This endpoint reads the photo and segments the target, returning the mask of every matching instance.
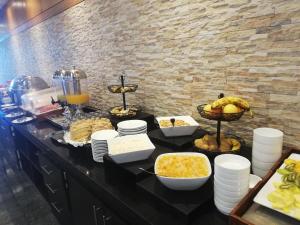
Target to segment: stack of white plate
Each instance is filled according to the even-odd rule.
[[[118,132],[120,136],[131,135],[133,135],[147,133],[147,122],[146,122],[142,120],[128,120],[120,122],[117,124],[118,130]]]
[[[103,130],[95,132],[91,135],[91,139],[92,153],[94,161],[99,162],[103,162],[103,157],[108,151],[107,140],[113,139],[114,138],[118,136],[118,132],[114,130]]]
[[[214,168],[215,172],[214,177],[214,201],[217,208],[222,214],[228,215],[237,204],[247,193],[249,189],[250,166],[251,164],[249,160],[241,156],[232,154],[224,154],[216,157],[214,161]]]
[[[271,128],[258,128],[254,130],[253,135],[252,158],[252,165],[253,173],[258,176],[263,177],[269,172],[271,168],[277,160],[281,157],[282,153],[283,137],[283,133],[279,130]]]

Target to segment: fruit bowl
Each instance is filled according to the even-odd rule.
[[[215,111],[208,111],[204,110],[204,107],[208,104],[204,104],[197,106],[197,109],[201,117],[211,120],[229,121],[234,121],[239,120],[244,113],[246,111],[243,109],[240,110],[242,111],[235,113],[226,113]]]

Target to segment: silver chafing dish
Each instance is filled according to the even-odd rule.
[[[41,78],[36,76],[21,76],[14,79],[13,79],[10,85],[9,90],[11,97],[16,105],[21,105],[22,103],[21,97],[22,95],[37,91],[38,91],[49,88],[48,84]]]

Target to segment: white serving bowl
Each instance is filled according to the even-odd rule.
[[[268,162],[263,162],[255,158],[252,158],[252,166],[258,168],[262,169],[263,170],[267,170],[271,169],[275,162],[267,163]]]
[[[236,180],[229,179],[225,179],[222,177],[214,175],[214,180],[216,180],[222,183],[222,184],[230,186],[230,187],[235,186],[242,187],[247,186],[248,183],[249,185],[249,176],[242,179],[234,179]]]
[[[159,181],[165,186],[173,190],[194,190],[201,187],[201,186],[205,184],[211,175],[211,165],[207,156],[201,153],[189,152],[181,152],[179,153],[168,153],[162,154],[158,156],[155,162],[154,169],[156,175]],[[208,170],[208,175],[204,177],[194,178],[181,178],[167,177],[159,176],[157,172],[157,163],[161,158],[164,155],[183,155],[192,156],[203,157],[205,160],[207,164]]]
[[[269,163],[273,163],[277,161],[281,156],[281,153],[274,154],[272,153],[267,154],[262,152],[252,151],[252,157],[258,159],[260,160],[258,161]]]
[[[186,136],[191,135],[194,133],[199,126],[199,124],[190,116],[171,116],[167,117],[157,117],[156,119],[159,124],[161,120],[169,120],[172,118],[174,118],[176,120],[182,120],[191,125],[188,126],[184,126],[166,127],[162,127],[159,125],[162,132],[166,137],[167,137]]]
[[[276,144],[274,143],[281,144],[282,146],[283,138],[283,132],[277,129],[262,127],[264,128],[258,128],[253,130],[253,142],[257,142],[267,144]]]
[[[249,189],[249,188],[245,190],[243,190],[229,191],[224,189],[218,185],[216,184],[214,184],[214,190],[215,194],[216,192],[220,194],[221,195],[222,195],[232,198],[238,198],[243,197],[248,193]]]
[[[267,154],[281,154],[282,152],[282,143],[281,145],[279,144],[264,144],[257,142],[253,142],[252,151],[261,152]]]
[[[252,166],[254,167],[252,167],[253,173],[254,174],[262,178],[270,171],[268,170],[264,170],[257,167]]]
[[[108,147],[108,153],[112,160],[119,164],[122,163],[132,162],[137,161],[144,160],[150,157],[150,156],[153,152],[155,149],[155,147],[149,138],[147,134],[139,134],[135,135],[130,135],[118,137],[115,138],[107,141]],[[142,146],[140,147],[134,144],[141,142],[142,142]],[[120,150],[122,151],[115,151],[116,148]]]
[[[234,177],[240,177],[249,176],[250,172],[250,168],[251,164],[249,160],[244,157],[238,155],[232,154],[224,154],[217,156],[214,160],[215,175],[216,174],[222,176],[223,174]]]
[[[234,191],[241,193],[247,192],[249,189],[249,181],[240,185],[236,184],[237,185],[231,185],[225,184],[215,178],[214,180],[214,184],[219,188],[226,190],[224,191],[232,192],[236,192]]]

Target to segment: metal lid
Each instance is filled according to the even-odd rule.
[[[60,69],[56,71],[55,71],[52,77],[54,79],[63,79],[65,75],[66,71],[65,69]]]
[[[9,88],[10,91],[19,90],[28,90],[32,91],[37,90],[42,90],[50,87],[48,85],[41,77],[33,76],[19,76],[21,77],[17,77],[14,79],[12,81]]]
[[[72,70],[70,70],[66,71],[64,77],[66,79],[78,80],[82,79],[86,79],[87,77],[86,73],[83,70],[77,69],[76,70],[74,66]]]

